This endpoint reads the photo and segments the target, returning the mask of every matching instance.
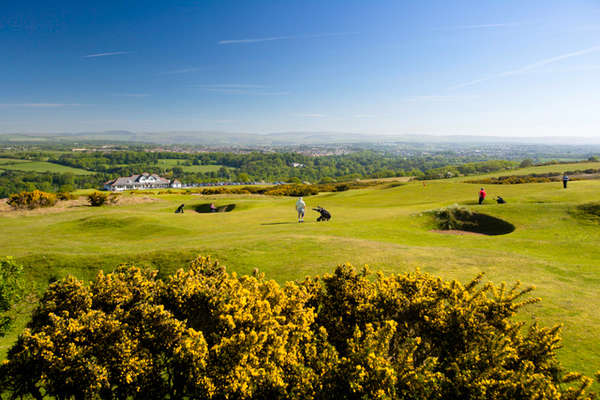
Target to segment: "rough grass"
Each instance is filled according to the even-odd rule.
[[[488,187],[488,199],[501,195],[508,203],[500,205],[489,199],[482,206],[476,205],[479,186],[454,180],[411,183],[383,190],[383,186],[306,197],[307,209],[304,225],[296,223],[295,198],[243,195],[192,196],[180,194],[151,195],[162,200],[136,204],[127,202],[126,194],[121,205],[106,207],[76,207],[60,213],[26,214],[13,217],[0,216],[0,255],[12,255],[25,265],[28,281],[35,283],[35,293],[42,292],[49,280],[72,274],[88,280],[100,269],[110,270],[123,261],[158,268],[166,274],[184,265],[198,253],[218,257],[232,271],[250,273],[257,268],[280,283],[330,271],[339,263],[369,264],[373,269],[388,272],[410,271],[419,268],[446,278],[466,281],[483,271],[487,279],[498,283],[519,281],[537,287],[536,294],[544,299],[540,304],[528,308],[524,317],[533,318],[544,325],[563,324],[564,347],[559,354],[567,368],[591,375],[600,368],[600,343],[597,339],[600,324],[598,288],[600,284],[600,228],[582,213],[572,213],[580,205],[600,202],[600,181],[573,181],[565,191],[559,182]],[[420,217],[425,211],[446,207],[453,204],[468,205],[473,211],[511,222],[517,228],[511,234],[495,236],[473,235],[442,235],[430,231],[437,227],[432,219]],[[191,212],[173,214],[179,204],[186,203],[186,208],[212,202],[218,205],[236,204],[235,212],[208,214]],[[0,340],[1,350],[8,348],[27,319],[28,309],[24,308],[19,327],[7,338]],[[320,204],[332,213],[333,219],[326,224],[316,222],[318,214],[310,209]]]

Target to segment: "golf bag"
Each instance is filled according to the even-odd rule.
[[[313,210],[320,213],[320,215],[317,219],[317,222],[324,221],[329,221],[331,218],[331,214],[325,209],[319,206],[317,208],[313,208]]]

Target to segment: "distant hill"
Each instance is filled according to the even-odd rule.
[[[63,133],[0,133],[0,141],[78,141],[115,141],[166,144],[180,144],[218,146],[276,146],[297,145],[371,143],[375,144],[408,143],[455,144],[495,144],[584,145],[600,144],[600,138],[570,137],[514,137],[459,135],[390,135],[341,132],[278,132],[265,134],[211,131],[175,131],[153,132],[135,132],[123,130],[114,131]]]

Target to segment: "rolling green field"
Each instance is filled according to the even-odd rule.
[[[94,174],[94,172],[62,165],[52,163],[44,161],[34,161],[10,159],[0,159],[0,169],[5,170],[12,170],[30,172],[44,172],[65,173],[69,172],[78,175],[89,175]],[[4,162],[8,160],[12,160],[12,163]]]
[[[220,165],[177,165],[182,163],[186,160],[168,159],[159,159],[157,165],[164,168],[171,168],[176,166],[180,166],[184,172],[198,173],[215,172],[224,166]],[[230,167],[224,167],[230,169],[235,169]]]
[[[465,281],[482,271],[487,279],[497,283],[518,281],[536,287],[535,295],[543,299],[541,303],[528,307],[522,317],[531,318],[545,325],[563,324],[564,347],[559,356],[567,368],[591,375],[600,368],[600,314],[596,311],[600,306],[600,224],[597,219],[578,212],[577,205],[600,200],[600,180],[572,181],[566,191],[559,182],[512,185],[487,185],[488,199],[482,207],[475,204],[479,185],[453,180],[414,182],[394,187],[387,184],[370,188],[307,197],[307,222],[299,225],[295,219],[294,198],[247,195],[200,196],[179,194],[159,195],[148,193],[124,196],[121,205],[96,208],[78,204],[66,209],[0,213],[0,231],[7,233],[0,236],[1,255],[12,255],[25,265],[28,279],[40,291],[53,279],[72,274],[85,279],[93,277],[98,269],[110,270],[122,261],[159,268],[163,275],[183,266],[197,254],[215,256],[232,271],[249,274],[256,267],[268,276],[281,282],[329,272],[339,263],[369,264],[373,270],[392,272],[412,271],[417,268],[447,278]],[[454,204],[463,205],[510,222],[517,228],[514,232],[503,236],[458,235],[435,232],[433,220],[425,211]],[[192,208],[212,201],[217,205],[235,204],[233,211],[225,213],[197,213]],[[315,223],[318,214],[309,209],[318,205],[328,208],[334,216],[330,222]],[[28,317],[24,311],[14,332],[0,343],[2,353],[9,347]],[[599,163],[554,166],[555,170],[599,168]],[[549,172],[545,166],[511,173]],[[508,203],[499,206],[491,200],[500,193]],[[186,204],[185,214],[173,214],[180,203]]]

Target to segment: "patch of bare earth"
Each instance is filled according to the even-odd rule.
[[[452,235],[468,235],[483,236],[487,236],[486,234],[474,232],[459,230],[431,230],[431,232],[443,234]]]
[[[134,196],[118,196],[118,199],[116,205],[125,205],[138,204],[155,202],[162,201],[162,200],[155,197],[147,196],[141,196],[138,195]]]

